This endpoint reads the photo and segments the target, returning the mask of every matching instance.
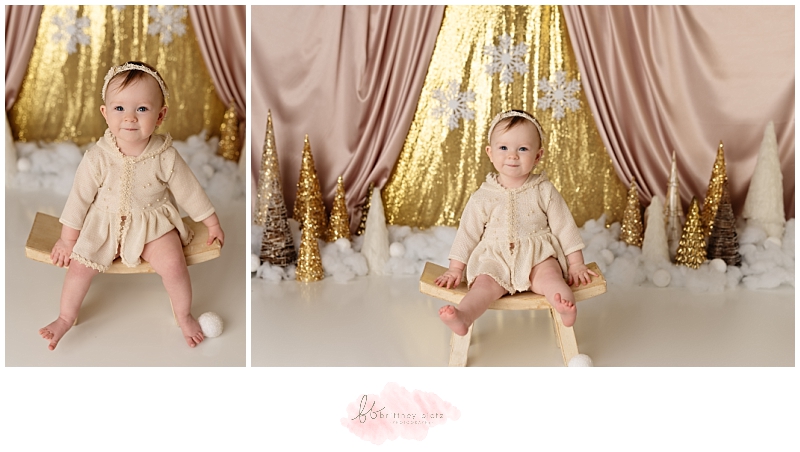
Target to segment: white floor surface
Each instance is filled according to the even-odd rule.
[[[578,303],[578,317],[574,328],[580,353],[589,355],[597,366],[795,366],[795,323],[794,288],[787,286],[756,292],[743,288],[716,294],[691,292],[687,289],[659,289],[654,286],[626,288],[609,284],[607,293]],[[419,293],[417,277],[366,276],[341,284],[329,278],[314,283],[270,282],[255,277],[252,281],[251,317],[252,321],[252,366],[448,366],[450,331],[439,320],[437,313],[444,302]],[[549,312],[542,311],[489,311],[475,323],[467,366],[563,366]]]
[[[5,366],[246,366],[246,233],[245,200],[215,204],[226,238],[221,257],[189,268],[193,289],[193,313],[196,317],[207,311],[217,312],[224,321],[224,332],[217,338],[208,338],[195,349],[188,347],[173,319],[168,298],[159,276],[154,274],[114,275],[99,275],[94,279],[80,312],[79,323],[62,338],[55,351],[49,351],[45,340],[36,331],[58,317],[60,292],[66,270],[27,259],[24,248],[36,211],[41,211],[58,217],[66,199],[45,192],[24,193],[6,190],[5,283]]]

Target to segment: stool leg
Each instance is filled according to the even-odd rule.
[[[175,316],[174,307],[171,298],[169,299],[174,321],[176,326],[179,326],[176,315]]]
[[[465,367],[467,363],[468,352],[473,326],[470,326],[466,335],[460,336],[451,332],[449,366],[452,367]]]
[[[573,327],[566,327],[562,322],[560,314],[553,308],[550,308],[556,331],[556,336],[557,342],[561,350],[565,366],[567,366],[570,359],[579,353]]]

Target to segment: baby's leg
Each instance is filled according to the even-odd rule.
[[[199,323],[191,314],[192,292],[191,283],[183,252],[183,248],[177,231],[173,229],[172,231],[145,245],[142,254],[142,258],[149,262],[157,274],[162,277],[162,281],[172,303],[176,318],[187,343],[190,347],[194,347],[204,339]]]
[[[572,291],[563,279],[561,267],[556,259],[551,257],[533,267],[531,274],[531,291],[545,296],[547,300],[556,310],[561,316],[562,321],[567,328],[574,324],[577,314],[577,309]]]
[[[80,307],[85,296],[89,289],[92,278],[100,272],[84,265],[73,259],[70,263],[65,278],[61,296],[59,317],[48,325],[39,330],[39,334],[45,339],[49,341],[48,350],[54,350],[62,337],[72,326],[77,318]]]
[[[464,336],[474,321],[483,314],[491,303],[504,295],[507,291],[501,286],[491,277],[484,275],[479,275],[467,293],[456,308],[450,304],[440,308],[439,314],[442,321],[458,335]]]

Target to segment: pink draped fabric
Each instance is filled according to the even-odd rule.
[[[723,141],[731,196],[735,213],[741,213],[765,129],[769,121],[774,121],[783,175],[785,210],[788,219],[794,217],[794,82],[794,6],[563,6],[564,14],[582,77],[582,85],[604,142],[620,178],[627,184],[633,176],[641,188],[642,199],[649,202],[653,195],[665,195],[670,170],[672,150],[676,151],[682,201],[686,210],[693,195],[701,202],[705,197],[719,141]]]
[[[5,105],[6,111],[10,110],[17,98],[24,77],[26,72],[38,30],[42,6],[17,5],[13,6],[5,5],[5,56],[6,60],[5,73]]]
[[[252,164],[253,184],[257,181],[266,128],[267,110],[271,110],[286,203],[290,213],[293,208],[302,155],[304,135],[308,134],[324,200],[329,212],[335,195],[338,176],[343,175],[352,230],[357,227],[360,215],[357,209],[364,202],[370,181],[380,188],[385,184],[400,153],[414,114],[443,15],[444,6],[341,6],[273,7],[253,6],[251,12],[252,30]]]
[[[197,36],[198,43],[216,90],[223,103],[227,106],[234,102],[237,115],[241,122],[239,129],[239,142],[243,144],[245,135],[246,95],[246,5],[228,6],[212,6],[194,5],[189,7],[190,17]]]

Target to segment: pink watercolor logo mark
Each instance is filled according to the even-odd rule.
[[[347,416],[341,419],[341,424],[362,439],[378,444],[401,437],[408,439],[423,440],[427,435],[430,428],[443,424],[449,420],[458,420],[461,414],[458,409],[435,394],[416,390],[411,392],[395,383],[388,383],[379,395],[367,394],[360,396],[358,401],[350,403],[347,408]]]

